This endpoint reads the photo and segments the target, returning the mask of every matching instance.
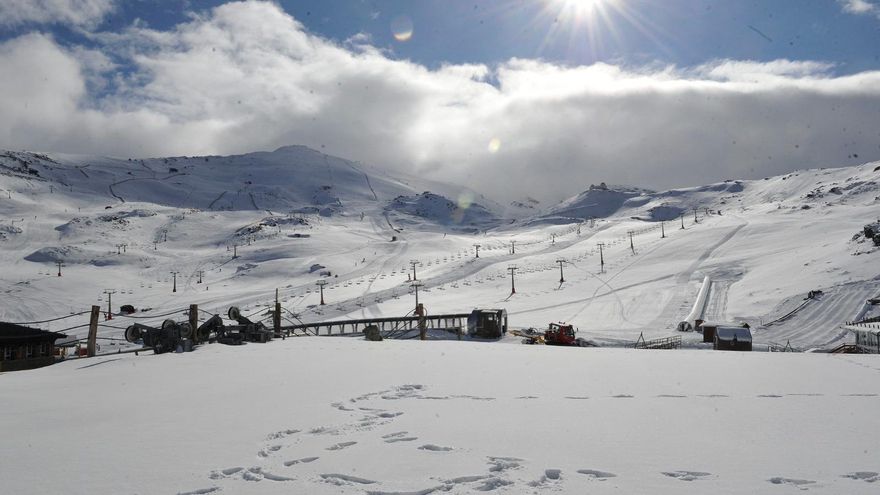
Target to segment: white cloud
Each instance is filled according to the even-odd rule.
[[[845,12],[860,15],[874,15],[880,18],[880,5],[871,0],[837,0],[842,6]]]
[[[90,28],[96,26],[109,13],[115,8],[114,0],[0,0],[0,26],[15,26],[29,24],[65,24],[83,28]]]
[[[572,68],[535,60],[514,59],[493,68],[482,65],[449,65],[433,69],[391,57],[371,45],[340,45],[314,35],[272,3],[249,1],[223,5],[164,32],[136,25],[124,32],[94,36],[102,51],[63,48],[44,35],[27,35],[0,45],[0,79],[0,147],[133,156],[229,154],[301,143],[338,155],[437,178],[470,183],[475,188],[503,198],[529,196],[558,199],[600,181],[659,187],[690,185],[732,177],[758,177],[799,168],[851,163],[853,153],[862,161],[879,158],[880,71],[833,77],[830,64],[813,61],[716,61],[696,68],[660,67],[636,68],[602,64]],[[112,60],[133,67],[130,72],[114,73]],[[502,143],[495,154],[486,149],[493,137]]]

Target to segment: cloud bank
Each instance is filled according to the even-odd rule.
[[[135,25],[122,32],[93,34],[97,48],[61,46],[47,34],[31,33],[0,45],[0,147],[123,156],[231,154],[301,143],[332,154],[444,180],[463,182],[500,200],[528,196],[557,200],[601,181],[661,188],[697,184],[728,178],[759,177],[799,168],[851,164],[880,158],[880,71],[833,77],[833,66],[819,61],[713,61],[698,67],[627,67],[605,64],[570,67],[537,60],[513,59],[491,68],[483,65],[450,65],[432,69],[394,57],[356,37],[339,44],[314,35],[272,3],[249,1],[226,4],[195,16],[167,32]]]
[[[114,0],[0,0],[0,26],[15,26],[33,24],[63,24],[83,28],[91,28],[95,26],[109,13],[114,9]]]

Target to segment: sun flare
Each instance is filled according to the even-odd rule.
[[[572,14],[581,17],[595,15],[598,11],[615,3],[615,0],[548,0],[552,3],[557,5],[561,10],[563,14]]]

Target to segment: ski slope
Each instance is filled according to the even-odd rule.
[[[126,159],[0,152],[0,320],[22,322],[82,338],[91,305],[108,306],[111,291],[113,319],[99,322],[100,358],[67,360],[48,368],[0,375],[0,396],[14,398],[1,408],[0,479],[9,493],[343,493],[380,495],[446,493],[777,493],[807,490],[822,493],[873,493],[879,480],[873,436],[880,407],[879,367],[871,356],[706,352],[700,334],[682,333],[685,350],[660,352],[619,348],[639,339],[669,337],[690,313],[704,279],[709,281],[702,317],[751,323],[757,350],[788,343],[798,349],[827,348],[848,340],[841,323],[877,312],[864,301],[880,292],[880,250],[857,233],[877,216],[880,199],[877,164],[796,173],[757,181],[735,181],[671,191],[593,189],[550,208],[506,208],[463,187],[388,176],[379,169],[295,147],[230,157]],[[237,347],[207,345],[187,354],[113,354],[132,345],[118,339],[132,321],[158,325],[166,318],[183,320],[190,304],[199,304],[201,321],[236,304],[252,320],[265,319],[278,291],[285,322],[400,316],[414,311],[413,276],[429,314],[462,313],[474,308],[506,308],[512,328],[545,328],[550,321],[570,322],[584,338],[611,349],[527,347],[510,335],[498,342],[450,341],[435,332],[430,342],[395,340],[369,343],[358,337],[302,337]],[[116,314],[123,303],[140,310],[133,316]],[[328,281],[320,306],[317,280]],[[605,215],[592,220],[577,216],[586,211]],[[37,477],[35,468],[53,466]]]
[[[274,152],[225,157],[122,159],[8,152],[0,154],[0,187],[9,196],[0,203],[6,228],[0,244],[4,298],[0,306],[0,319],[19,322],[51,319],[88,310],[92,303],[107,307],[106,290],[113,290],[113,312],[126,303],[145,310],[138,317],[179,312],[194,303],[207,313],[224,314],[230,305],[240,306],[245,314],[263,318],[278,289],[287,319],[301,321],[405,315],[413,311],[412,261],[421,284],[420,297],[430,314],[466,312],[475,307],[506,307],[512,326],[544,328],[551,320],[573,323],[583,337],[608,346],[671,335],[690,310],[704,276],[712,279],[705,318],[750,322],[757,344],[790,343],[801,348],[832,346],[846,338],[839,325],[861,312],[865,299],[878,293],[878,249],[853,235],[876,218],[879,202],[876,165],[804,171],[757,181],[735,181],[658,193],[629,187],[620,192],[592,189],[545,211],[524,218],[465,188],[389,176],[379,169],[297,147],[284,147]],[[775,322],[816,288],[826,294],[794,317]],[[47,329],[83,335],[82,319],[68,319],[47,323]],[[611,215],[591,221],[577,221],[570,212],[593,211],[601,198],[611,198],[601,210]],[[102,323],[102,338],[117,338],[128,322],[121,317]],[[315,282],[326,278],[325,306],[321,306]],[[684,334],[687,345],[702,346],[699,335]],[[605,272],[600,271],[598,243],[604,243]],[[516,294],[511,294],[510,266],[515,266]],[[64,261],[63,277],[57,277],[56,261]],[[173,272],[177,272],[177,292],[172,292]],[[557,260],[564,260],[562,284]]]

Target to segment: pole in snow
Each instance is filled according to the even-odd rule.
[[[172,292],[175,293],[177,292],[176,285],[176,277],[179,272],[175,271],[173,271],[169,273],[171,273],[173,277],[173,288]]]
[[[60,277],[62,276],[61,268],[64,266],[62,260],[61,262],[60,260],[55,262],[58,268],[57,276]]]
[[[563,266],[566,262],[565,258],[560,258],[556,260],[556,263],[558,263],[560,268],[560,281],[559,279],[560,284],[565,283],[563,271]]]
[[[626,233],[628,233],[630,240],[631,250],[633,254],[635,254],[634,245],[633,241],[634,231],[630,230]]]
[[[597,243],[600,253],[600,273],[604,273],[604,256],[603,249],[605,245],[605,243],[601,242]]]
[[[479,258],[479,252],[481,245],[479,244],[474,244],[475,250],[475,258]]]
[[[112,318],[112,294],[116,293],[116,291],[114,290],[105,290],[103,293],[107,295],[108,305],[108,309],[107,313],[106,320],[111,320]]]
[[[419,286],[420,287],[424,286],[421,282],[417,281],[413,281],[413,282],[410,287],[413,287],[415,291],[415,306],[418,311],[419,306],[418,293]]]
[[[698,208],[694,207],[696,208],[693,208],[694,214],[694,223],[698,223],[698,218],[697,216]]]
[[[510,242],[511,246],[511,254],[515,254],[515,240],[511,240]]]
[[[420,264],[421,263],[417,260],[411,260],[410,263],[413,273],[412,279],[413,281],[417,280],[417,276],[416,266]]]
[[[682,213],[680,214],[681,226],[681,230],[683,230],[685,229],[684,220],[683,222],[684,213]]]
[[[661,221],[661,238],[666,238],[665,231],[665,226],[663,221]]]
[[[515,294],[516,293],[515,286],[515,281],[514,279],[517,268],[515,265],[511,265],[508,267],[508,271],[510,271],[511,277],[511,295]]]
[[[326,280],[320,280],[316,282],[316,285],[318,285],[320,289],[320,305],[325,305],[325,303],[323,295],[324,286],[328,285]]]

